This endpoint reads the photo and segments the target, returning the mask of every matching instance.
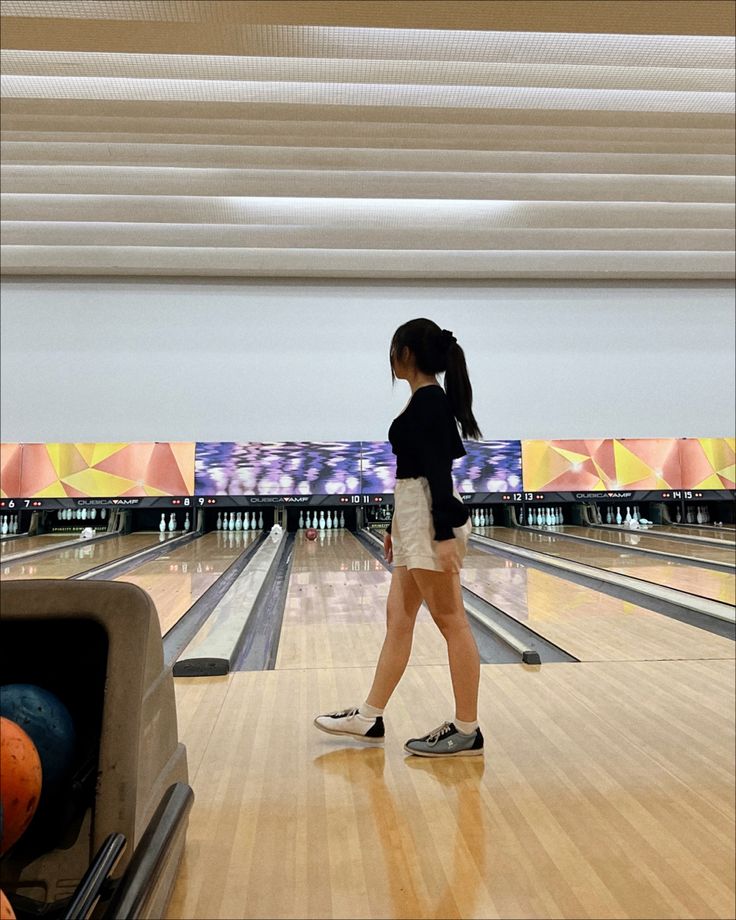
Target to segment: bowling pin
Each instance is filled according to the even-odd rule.
[[[235,528],[235,519],[234,512],[230,512],[228,523],[228,531],[233,532]]]
[[[187,532],[190,530],[190,525],[191,527],[190,521],[189,514],[187,511],[185,518],[184,527],[184,531]]]
[[[97,510],[96,508],[92,508],[90,514],[90,519],[95,520],[97,516]]]
[[[168,527],[169,532],[174,532],[177,528],[177,524],[174,512],[172,512],[170,516]]]
[[[612,510],[611,506],[608,506],[607,510],[606,521],[607,524],[613,524]]]
[[[676,517],[676,523],[681,523],[682,519],[681,511],[679,507],[677,508]]]
[[[312,527],[311,516],[310,518],[310,513],[308,510],[306,517],[306,529],[310,529]]]
[[[7,535],[9,528],[7,516],[3,516],[2,520],[2,524],[1,531],[2,535]]]
[[[332,530],[332,523],[329,509],[327,512],[325,525],[328,530]]]
[[[83,508],[81,514],[82,521],[87,519],[87,509],[85,508]]]
[[[548,526],[552,526],[554,522],[553,519],[552,513],[552,509],[548,507],[546,517],[546,523]]]
[[[319,527],[320,531],[325,529],[325,524],[324,511],[320,511],[319,523]]]
[[[243,521],[241,516],[241,512],[237,512],[235,526],[235,531],[243,531]],[[248,512],[246,512],[246,520],[245,529],[248,529],[249,524],[248,523],[248,517],[247,519]]]
[[[17,514],[14,519],[13,526],[13,533],[16,534],[18,533],[19,525],[19,517]]]
[[[626,506],[625,524],[626,522],[627,526],[631,521],[632,519],[629,506]]]
[[[222,527],[221,512],[218,512],[216,523],[216,529],[220,531]]]
[[[107,509],[103,507],[100,512],[101,520],[105,521],[107,514]]]
[[[301,510],[298,522],[298,528],[303,530],[304,526],[304,517],[303,510]]]
[[[161,520],[159,524],[159,531],[163,534],[166,530],[166,522],[165,513],[162,513]]]
[[[703,520],[701,506],[698,506],[697,509],[696,521],[698,524],[702,524]]]
[[[264,521],[262,512],[259,513],[258,524],[258,529],[263,530],[264,525]]]
[[[340,528],[343,529],[345,528],[345,521],[344,512],[341,511],[340,518]]]
[[[564,522],[563,510],[561,506],[559,508],[559,517],[558,522],[561,526]]]
[[[621,514],[620,510],[620,506],[616,506],[616,516],[615,520],[617,525],[621,525],[623,520]]]

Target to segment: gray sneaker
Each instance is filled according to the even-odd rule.
[[[444,722],[441,726],[421,738],[411,739],[405,744],[404,750],[408,753],[426,757],[449,757],[483,755],[484,741],[480,727],[470,734],[465,734],[459,731],[452,722]]]

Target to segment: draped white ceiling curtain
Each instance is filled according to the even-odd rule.
[[[604,34],[252,24],[237,18],[239,4],[3,1],[2,17],[55,17],[72,45],[74,30],[116,28],[117,41],[129,49],[138,39],[120,42],[120,27],[151,27],[156,51],[13,48],[2,51],[2,271],[7,274],[286,276],[395,278],[724,279],[734,275],[734,41],[732,36]],[[166,48],[167,24],[198,22],[203,54],[178,53],[175,29]],[[239,54],[215,53],[236,44]]]

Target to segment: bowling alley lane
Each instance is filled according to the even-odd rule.
[[[96,541],[76,541],[75,545],[49,552],[35,559],[29,558],[13,562],[3,563],[1,569],[3,579],[51,578],[68,578],[85,572],[104,564],[113,562],[137,551],[157,546],[160,542],[160,534],[151,532],[138,532]],[[175,536],[167,533],[164,539],[171,539]],[[69,535],[65,535],[65,540],[69,541]]]
[[[348,530],[320,531],[316,542],[307,541],[302,530],[297,533],[275,669],[317,668],[321,669],[373,666],[380,652],[385,632],[385,612],[391,574]],[[447,663],[445,642],[426,609],[422,608],[418,614],[410,664],[420,665]]]
[[[516,530],[508,528],[487,528],[484,532],[489,538],[514,546],[587,565],[676,589],[694,595],[733,605],[735,597],[736,576],[729,574],[663,560],[620,548],[576,542],[557,537],[553,533]]]
[[[555,527],[554,533],[562,532],[574,536],[579,536],[593,539],[619,547],[639,548],[713,562],[725,563],[733,565],[736,560],[736,553],[733,546],[722,546],[694,543],[689,543],[685,540],[678,542],[657,535],[657,531],[635,531],[625,530],[617,531],[598,528],[563,525]]]
[[[565,579],[475,548],[471,542],[464,564],[461,579],[464,586],[582,661],[651,660],[719,658],[734,658],[734,643],[730,640],[631,603],[574,583]]]
[[[214,531],[208,534],[177,548],[173,546],[170,554],[165,554],[120,576],[114,580],[136,584],[148,593],[154,601],[160,619],[162,635],[166,634],[247,547],[261,536],[260,532],[230,532]]]
[[[675,535],[712,539],[721,542],[728,542],[733,543],[736,539],[736,531],[732,528],[726,528],[702,527],[695,525],[657,525],[657,532],[667,533]]]
[[[35,552],[48,549],[59,543],[69,542],[75,538],[72,534],[44,534],[42,535],[19,537],[9,540],[2,540],[0,543],[0,558],[2,558],[20,553],[31,552]]]

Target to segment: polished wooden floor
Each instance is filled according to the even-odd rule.
[[[172,545],[171,551],[150,562],[144,563],[116,579],[136,584],[149,593],[155,602],[161,624],[162,635],[168,632],[257,536],[255,532],[222,532],[214,531],[197,540],[181,546]],[[34,559],[3,563],[1,569],[3,579],[68,578],[117,560],[137,551],[157,547],[163,542],[170,542],[183,534],[179,533],[138,532],[114,537],[97,542],[77,541],[75,545],[59,549]],[[46,548],[47,537],[30,538],[31,549]]]
[[[191,778],[196,794],[184,861],[168,916],[174,918],[729,918],[734,917],[733,802],[733,662],[724,661],[559,664],[531,670],[522,666],[483,666],[480,715],[486,736],[486,757],[442,762],[409,757],[401,750],[404,739],[430,728],[452,711],[447,668],[436,665],[411,665],[396,693],[387,720],[386,751],[327,737],[311,728],[312,716],[341,702],[359,700],[370,680],[371,668],[306,668],[177,681],[181,735],[189,750]]]
[[[543,632],[554,628],[588,660],[566,665],[483,665],[479,716],[486,736],[486,757],[439,762],[406,756],[402,742],[452,716],[452,695],[443,645],[425,611],[421,610],[411,662],[386,714],[387,738],[384,751],[316,732],[311,723],[315,713],[358,703],[364,698],[381,641],[388,573],[345,531],[311,544],[298,537],[276,670],[176,681],[181,737],[187,745],[195,795],[185,858],[168,916],[174,918],[705,918],[734,917],[734,643],[612,598],[601,613],[602,595],[479,552],[470,553],[463,579]]]
[[[685,539],[677,542],[658,535],[657,531],[636,531],[626,530],[616,531],[600,528],[582,527],[565,525],[554,528],[554,532],[560,532],[596,540],[616,547],[636,549],[646,549],[666,554],[732,565],[736,560],[736,549],[733,543],[722,541],[724,545],[711,545],[700,543],[688,543]]]
[[[723,658],[734,658],[734,642],[615,597],[566,581],[562,578],[471,548],[465,561],[462,576],[463,585],[582,661]]]
[[[471,546],[462,575],[463,584],[582,660],[580,664],[482,666],[480,717],[486,740],[485,758],[439,762],[404,755],[403,742],[453,716],[445,644],[424,608],[419,615],[410,665],[387,711],[385,750],[319,734],[311,724],[316,713],[359,703],[365,696],[381,644],[390,574],[348,531],[326,532],[313,544],[298,534],[275,671],[176,681],[180,737],[187,746],[195,799],[184,860],[168,915],[172,918],[476,918],[722,918],[734,916],[734,642]],[[247,546],[255,535],[211,533],[123,575],[153,595],[165,633]],[[33,561],[2,562],[2,578],[69,577],[146,546],[159,545],[159,533],[137,534],[54,551]],[[721,574],[649,560],[652,574],[668,585],[680,570]],[[601,544],[599,562],[627,549]]]
[[[733,605],[736,598],[736,575],[659,559],[643,554],[628,552],[622,547],[589,544],[556,538],[553,532],[516,530],[500,527],[484,528],[484,533],[492,539],[566,559],[572,560],[657,584],[662,584],[698,596]]]

